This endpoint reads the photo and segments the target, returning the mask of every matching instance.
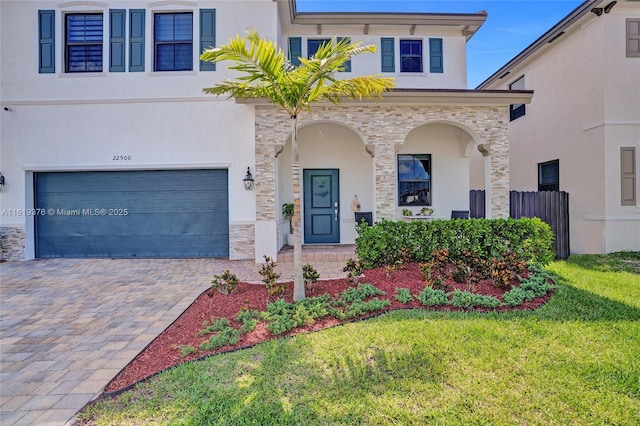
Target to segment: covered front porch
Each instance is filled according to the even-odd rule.
[[[509,103],[529,103],[532,92],[493,91],[489,93],[474,91],[427,91],[392,91],[380,102],[350,102],[340,106],[320,105],[299,117],[299,142],[302,194],[302,225],[303,244],[353,245],[356,237],[353,202],[356,197],[362,212],[370,212],[373,220],[399,220],[405,207],[418,212],[424,206],[433,207],[435,218],[449,218],[452,210],[468,210],[470,189],[469,160],[472,155],[483,155],[485,162],[485,181],[483,186],[487,189],[487,217],[509,217],[509,163],[507,129]],[[255,104],[256,136],[256,185],[255,260],[260,263],[264,254],[277,257],[290,227],[281,212],[281,205],[293,201],[291,173],[290,119],[276,108],[259,100],[247,101]],[[417,179],[410,180],[404,168],[415,163]],[[417,189],[421,196],[409,196],[407,188]],[[331,234],[328,240],[318,239],[318,235]]]

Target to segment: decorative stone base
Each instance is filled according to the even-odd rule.
[[[20,227],[14,227],[4,226],[0,228],[0,260],[25,260],[25,248],[26,238],[24,228]]]
[[[254,259],[255,243],[255,224],[235,224],[231,223],[229,230],[229,242],[230,246],[229,259],[233,260]]]

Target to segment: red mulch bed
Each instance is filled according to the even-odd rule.
[[[214,354],[250,346],[271,339],[289,335],[319,330],[345,322],[331,317],[321,319],[306,327],[301,327],[283,335],[275,336],[267,330],[266,325],[260,321],[254,331],[243,335],[237,344],[223,347],[213,351],[200,351],[186,357],[181,356],[178,347],[184,345],[199,347],[200,343],[209,337],[197,337],[196,333],[203,328],[203,322],[212,318],[228,317],[233,327],[238,328],[242,325],[234,319],[241,309],[265,311],[268,303],[268,296],[264,285],[239,283],[235,292],[230,295],[224,295],[214,291],[210,298],[205,291],[190,305],[180,317],[157,337],[120,372],[105,388],[106,394],[113,394],[129,388],[139,381],[175,365]],[[425,283],[419,270],[419,263],[406,264],[404,269],[393,271],[389,278],[383,267],[366,271],[360,282],[369,283],[384,291],[391,304],[384,312],[398,309],[425,308],[415,299],[407,305],[395,300],[394,295],[396,288],[408,288],[415,297],[424,289]],[[319,280],[311,289],[306,291],[306,297],[320,296],[326,293],[335,297],[352,285],[346,279]],[[479,294],[494,296],[501,300],[504,291],[495,287],[490,280],[484,280],[474,285],[472,291]],[[553,291],[515,308],[499,307],[497,311],[534,309],[545,303],[552,295]],[[456,289],[469,291],[468,286],[448,279],[452,291]],[[285,300],[292,303],[293,283],[286,283]],[[449,305],[427,308],[433,310],[461,311],[461,309]],[[478,308],[474,311],[490,311],[485,308]]]

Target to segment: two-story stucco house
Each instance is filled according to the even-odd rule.
[[[351,201],[357,196],[363,211],[371,211],[374,219],[399,219],[403,208],[434,207],[436,217],[449,217],[452,210],[469,209],[470,161],[473,152],[482,152],[488,217],[508,217],[509,180],[509,104],[529,104],[532,90],[467,90],[466,85],[466,43],[486,20],[486,14],[372,13],[297,13],[294,1],[253,0],[249,1],[1,1],[0,5],[1,52],[0,171],[4,179],[1,195],[2,256],[10,260],[50,257],[221,257],[261,260],[264,254],[276,257],[289,227],[281,213],[281,205],[292,200],[289,118],[262,100],[240,102],[204,95],[201,90],[234,75],[225,66],[199,62],[199,54],[208,47],[221,44],[250,27],[281,45],[295,65],[299,57],[311,56],[321,43],[335,36],[377,45],[377,53],[353,57],[343,76],[378,74],[396,78],[397,87],[378,102],[348,102],[341,106],[318,105],[300,118],[300,159],[304,177],[303,222],[305,244],[353,244],[356,236]],[[244,189],[247,167],[254,180],[253,188]]]
[[[603,253],[622,250],[640,250],[640,187],[638,183],[638,167],[640,163],[640,3],[636,1],[586,1],[522,52],[477,87],[481,89],[530,89],[536,92],[530,105],[512,105],[509,124],[511,188],[518,191],[559,190],[569,192],[571,251],[575,253]],[[483,174],[483,166],[479,160],[472,168],[472,179],[479,184]]]

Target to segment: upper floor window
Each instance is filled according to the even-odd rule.
[[[559,160],[555,160],[547,162],[538,164],[538,191],[559,191]]]
[[[155,54],[154,71],[180,71],[193,69],[193,13],[159,13],[154,15],[154,50]]]
[[[510,120],[512,121],[525,115],[525,104],[511,104],[510,107]],[[525,84],[524,75],[509,85],[509,90],[525,90]]]
[[[423,72],[422,49],[422,40],[400,40],[400,72]]]
[[[83,72],[101,72],[103,68],[103,18],[102,14],[67,14],[65,21],[66,43],[65,48],[66,72],[70,73]]]
[[[431,154],[400,154],[398,157],[398,201],[400,206],[431,206]]]
[[[307,57],[310,58],[315,55],[315,54],[321,45],[325,44],[330,42],[330,39],[311,39],[307,40],[307,50],[308,52]]]
[[[626,19],[626,57],[640,57],[640,19]]]
[[[310,58],[315,55],[320,46],[326,43],[330,43],[332,41],[329,39],[307,39],[307,57]],[[351,71],[351,59],[345,62],[343,71]],[[338,41],[346,40],[350,42],[349,38],[339,37]],[[297,64],[293,64],[296,66],[299,65],[299,61]],[[290,44],[291,47],[291,41]]]

